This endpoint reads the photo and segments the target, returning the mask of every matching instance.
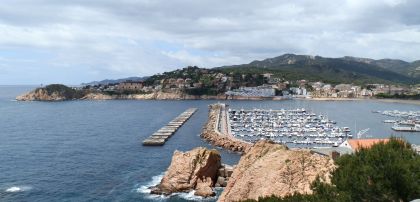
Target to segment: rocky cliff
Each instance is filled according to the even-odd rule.
[[[168,195],[177,192],[188,192],[195,189],[195,195],[206,197],[215,195],[213,188],[216,183],[218,172],[221,166],[221,159],[220,155],[217,151],[199,147],[185,153],[178,151],[174,152],[171,163],[160,183],[160,184],[153,188],[151,192],[153,194],[161,194]]]
[[[221,106],[216,104],[209,106],[209,111],[208,120],[203,129],[201,135],[201,137],[205,139],[215,146],[219,146],[228,150],[238,152],[245,152],[250,148],[252,144],[245,142],[234,137],[228,134],[219,132],[216,125],[218,121],[221,108]]]
[[[67,100],[78,99],[82,97],[83,96],[83,92],[73,89],[64,85],[58,84],[52,84],[46,86],[42,88],[38,88],[32,91],[17,97],[16,96],[16,100],[21,101],[62,101]]]
[[[241,158],[218,201],[223,202],[239,201],[248,199],[252,199],[256,200],[260,197],[274,195],[279,196],[283,196],[297,192],[300,193],[311,193],[310,186],[317,176],[324,177],[328,182],[330,173],[334,168],[334,163],[330,158],[316,154],[312,154],[309,150],[289,150],[284,146],[269,141],[263,140],[258,142]]]

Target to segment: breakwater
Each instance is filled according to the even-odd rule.
[[[239,152],[246,152],[250,148],[252,144],[236,138],[230,134],[230,130],[228,124],[226,109],[226,104],[213,104],[209,106],[209,113],[208,120],[203,129],[201,135],[201,137],[208,141],[212,144],[232,151]]]
[[[160,146],[164,145],[167,140],[188,120],[192,115],[196,112],[197,108],[189,108],[167,124],[167,125],[163,127],[143,141],[143,145],[148,146]]]

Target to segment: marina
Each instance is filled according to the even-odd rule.
[[[192,115],[196,112],[197,108],[189,108],[171,121],[165,126],[160,129],[143,141],[143,145],[148,146],[160,146],[164,145],[167,140],[188,120]]]
[[[382,112],[378,111],[374,112],[375,113],[379,113],[385,116],[391,117],[396,119],[389,119],[382,121],[385,123],[392,123],[393,125],[391,128],[392,130],[402,132],[420,132],[420,111],[407,111],[391,110],[387,110]]]
[[[276,110],[271,110],[257,109],[249,110],[239,109],[241,110],[231,109],[228,110],[229,124],[229,132],[234,136],[240,139],[250,142],[255,142],[261,139],[269,139],[277,143],[280,143],[295,147],[314,147],[337,146],[346,140],[353,137],[349,127],[340,127],[336,126],[336,121],[331,120],[327,117],[322,115],[318,115],[303,108],[296,108],[298,109],[284,110],[286,109]]]

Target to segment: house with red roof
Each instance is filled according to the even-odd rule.
[[[375,144],[382,143],[380,142],[385,143],[389,141],[389,139],[385,138],[387,139],[349,139],[343,142],[339,147],[345,147],[350,149],[354,151],[357,151],[362,148],[369,148],[373,146]]]

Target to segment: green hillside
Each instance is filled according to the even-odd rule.
[[[411,63],[404,64],[400,64],[394,61],[381,60],[377,61],[370,59],[346,57],[342,58],[327,58],[316,56],[286,54],[281,56],[260,61],[254,61],[248,64],[227,66],[216,68],[226,72],[254,72],[256,73],[269,72],[289,80],[304,79],[313,81],[320,80],[332,83],[356,83],[360,84],[371,83],[390,83],[413,84],[420,83],[420,77],[414,73],[409,74],[410,70],[405,70],[407,65],[411,65]],[[393,66],[391,63],[395,63]]]

